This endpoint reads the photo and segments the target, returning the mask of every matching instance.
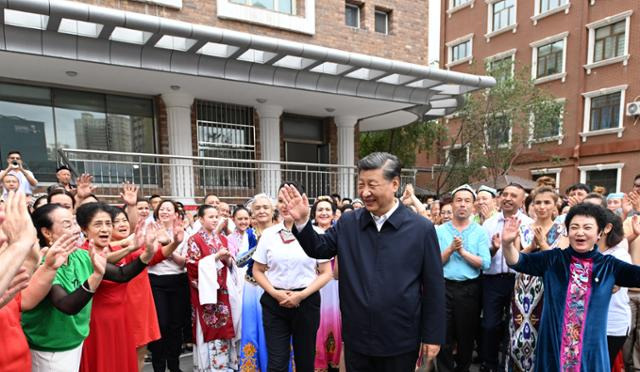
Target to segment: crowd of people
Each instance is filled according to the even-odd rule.
[[[611,370],[619,358],[628,372],[640,368],[640,262],[640,174],[626,193],[608,193],[596,185],[575,184],[560,193],[551,177],[540,177],[534,190],[512,183],[499,190],[486,186],[461,185],[439,198],[419,199],[411,185],[400,186],[400,162],[391,154],[373,153],[358,162],[358,199],[314,195],[311,204],[302,185],[285,181],[276,195],[261,194],[232,206],[210,193],[195,210],[159,195],[141,196],[136,185],[123,183],[118,203],[107,204],[96,196],[91,174],[83,174],[73,183],[71,169],[61,165],[56,171],[57,181],[41,195],[32,193],[39,183],[23,165],[19,151],[7,154],[7,166],[0,174],[3,190],[0,218],[0,371],[142,371],[145,357],[149,357],[154,371],[180,371],[180,356],[185,347],[192,347],[194,371],[425,371],[433,361],[439,371],[468,371],[476,353],[482,371]]]

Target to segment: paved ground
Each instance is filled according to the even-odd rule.
[[[180,360],[180,366],[181,370],[185,372],[189,372],[193,371],[193,358],[191,353],[189,353],[181,355]],[[145,363],[144,370],[146,372],[154,372],[150,363]]]

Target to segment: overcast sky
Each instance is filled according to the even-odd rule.
[[[440,12],[441,0],[429,0],[429,8],[428,15],[429,13],[428,28],[428,60],[429,64],[439,61],[439,49],[440,27]]]

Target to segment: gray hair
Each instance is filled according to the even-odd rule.
[[[398,158],[392,154],[384,152],[374,152],[361,159],[357,165],[358,173],[364,171],[382,169],[384,178],[388,181],[390,181],[397,177],[399,178],[401,174],[401,164]]]

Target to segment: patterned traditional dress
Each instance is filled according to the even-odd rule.
[[[227,284],[228,267],[224,266],[218,270],[218,282],[217,303],[204,305],[200,304],[198,287],[199,283],[198,266],[200,260],[205,257],[216,253],[227,245],[226,239],[221,236],[207,233],[203,228],[188,240],[186,264],[190,287],[192,310],[193,338],[196,342],[194,350],[194,371],[238,371],[238,344],[233,341],[235,334],[232,317],[231,306]]]
[[[517,272],[515,281],[514,294],[511,304],[511,319],[509,323],[510,340],[509,349],[509,363],[507,363],[507,370],[526,372],[533,371],[535,360],[535,351],[538,338],[538,325],[541,319],[543,304],[543,282],[541,277],[533,276]],[[564,226],[558,223],[554,223],[547,234],[546,239],[551,249],[556,248],[562,236],[566,235]],[[522,225],[520,229],[521,236],[526,240],[522,245],[530,245],[533,239],[531,227]]]

